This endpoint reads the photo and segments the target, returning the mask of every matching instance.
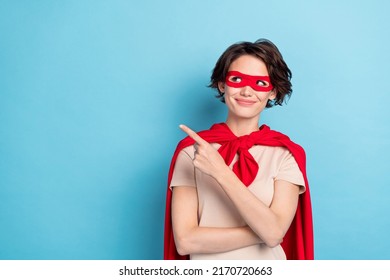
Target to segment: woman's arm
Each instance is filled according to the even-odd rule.
[[[243,184],[232,170],[227,166],[217,150],[213,148],[210,144],[189,128],[185,126],[180,126],[186,133],[196,141],[197,148],[193,162],[195,167],[207,174],[214,177],[231,200],[242,217],[253,231],[257,234],[259,238],[265,242],[268,246],[273,247],[280,244],[294,217],[298,201],[299,193],[299,188],[298,186],[283,180],[276,180],[274,184],[274,196],[270,208],[260,200]]]
[[[198,253],[215,253],[228,251],[260,243],[263,243],[256,234],[247,226],[241,227],[222,228],[208,227],[198,227],[198,202],[196,187],[177,186],[173,187],[172,202],[172,223],[176,247],[179,254],[184,255]]]
[[[242,217],[255,233],[270,247],[274,247],[281,243],[294,217],[297,206],[299,194],[299,186],[293,184],[289,182],[281,180],[276,180],[274,184],[274,194],[272,202],[269,207],[256,197],[252,192],[248,190],[233,172],[230,168],[224,172],[218,173],[216,179],[235,206]]]

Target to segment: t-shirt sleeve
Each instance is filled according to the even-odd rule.
[[[302,172],[301,172],[297,163],[295,159],[292,154],[288,152],[282,161],[278,172],[275,178],[275,180],[282,180],[290,182],[296,185],[300,186],[300,194],[304,192],[305,192],[306,186],[305,188],[305,183]]]
[[[189,148],[193,148],[191,147],[193,146],[186,148],[179,152],[175,165],[170,185],[170,189],[171,188],[175,186],[189,186],[194,187],[196,186],[195,179],[195,168],[193,164],[193,160],[189,154]]]

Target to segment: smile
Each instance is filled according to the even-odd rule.
[[[256,101],[245,99],[235,99],[238,104],[242,106],[250,106],[256,103]]]

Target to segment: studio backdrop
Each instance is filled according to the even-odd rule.
[[[163,254],[163,233],[167,174],[172,154],[178,141],[185,135],[177,126],[184,123],[196,130],[207,129],[212,123],[225,121],[225,105],[215,98],[216,92],[207,87],[211,72],[220,54],[232,43],[267,38],[278,46],[293,74],[293,95],[286,105],[264,110],[260,121],[288,135],[305,148],[314,215],[315,259],[390,259],[388,232],[390,228],[389,115],[390,92],[389,87],[390,38],[388,34],[390,2],[378,0],[348,1],[265,1],[255,0],[233,1],[182,1],[80,0],[54,1],[0,0],[0,259],[161,259]]]

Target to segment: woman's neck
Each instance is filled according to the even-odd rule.
[[[226,121],[226,123],[229,128],[235,135],[239,137],[240,136],[247,135],[255,131],[259,130],[258,122],[259,124],[259,118],[248,119],[242,118],[238,119],[234,118],[230,118],[228,117]]]

